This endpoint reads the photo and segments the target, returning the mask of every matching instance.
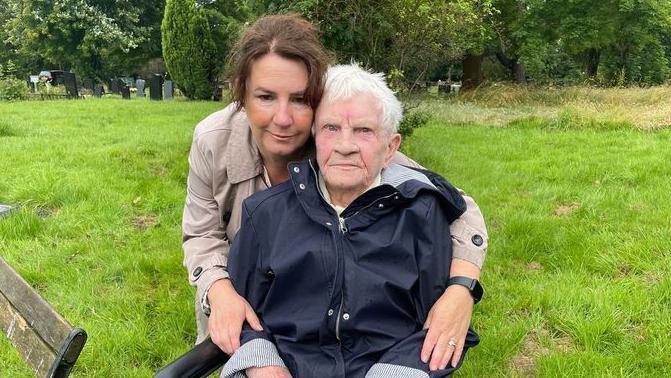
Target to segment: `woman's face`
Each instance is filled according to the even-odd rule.
[[[287,59],[271,53],[264,56],[253,63],[246,86],[245,110],[251,126],[251,130],[260,152],[263,160],[287,160],[298,158],[301,149],[310,137],[313,117],[313,110],[305,101],[305,92],[307,87],[308,77],[307,69],[303,63]]]

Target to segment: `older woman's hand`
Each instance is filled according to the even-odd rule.
[[[457,366],[462,354],[465,341],[472,314],[474,302],[469,290],[462,286],[454,285],[449,287],[433,306],[428,315],[424,328],[428,330],[421,353],[421,360],[426,363],[430,361],[429,366],[431,370],[444,369],[451,360],[451,366]],[[450,345],[451,338],[457,343],[454,347]]]
[[[287,368],[278,366],[268,366],[266,367],[258,367],[246,369],[246,373],[248,378],[291,378],[291,375]]]
[[[259,331],[263,330],[259,320],[254,311],[247,301],[237,293],[231,283],[229,279],[223,279],[215,282],[210,288],[208,292],[208,299],[211,311],[208,322],[208,328],[212,341],[227,354],[233,354],[240,346],[240,335],[244,321],[246,320],[254,330]]]

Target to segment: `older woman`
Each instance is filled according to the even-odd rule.
[[[229,247],[240,226],[243,200],[252,194],[288,180],[287,163],[313,155],[314,145],[310,131],[314,113],[323,92],[323,79],[330,56],[321,44],[315,27],[297,15],[274,15],[261,18],[247,29],[235,47],[232,62],[233,102],[224,109],[209,116],[196,127],[190,154],[187,195],[183,218],[183,237],[184,261],[191,284],[196,287],[196,312],[199,343],[209,335],[228,354],[239,348],[240,329],[245,321],[259,331],[261,324],[246,300],[237,294],[229,281],[226,269]],[[472,312],[473,300],[465,288],[449,287],[433,308],[425,325],[430,328],[422,355],[436,368],[446,365],[449,358],[458,360]],[[454,249],[450,274],[477,278],[485,256],[487,238],[482,215],[472,199],[466,197],[467,211],[449,227]],[[414,163],[398,153],[394,159],[407,165]]]
[[[401,117],[401,106],[380,75],[371,74],[354,65],[332,67],[329,71],[324,98],[318,109],[315,123],[316,159],[289,163],[290,181],[253,195],[243,202],[242,226],[231,250],[229,272],[235,288],[249,301],[264,323],[263,332],[244,328],[242,344],[223,369],[222,377],[238,377],[243,371],[250,373],[267,372],[266,376],[323,377],[443,377],[452,374],[461,361],[448,368],[434,371],[419,357],[426,333],[422,328],[430,308],[450,284],[451,238],[444,231],[466,208],[457,190],[439,179],[441,190],[424,173],[390,162],[402,139],[396,131]],[[465,347],[477,345],[477,335],[470,333]]]

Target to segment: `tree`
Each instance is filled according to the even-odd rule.
[[[106,62],[114,57],[114,52],[128,53],[148,38],[149,27],[140,25],[140,17],[141,9],[139,1],[119,0],[72,0],[64,1],[42,0],[24,0],[16,3],[18,7],[15,17],[8,22],[9,30],[8,43],[19,48],[22,55],[37,55],[53,65],[66,69],[72,69],[83,75],[103,76]]]
[[[219,78],[225,67],[227,55],[242,23],[250,14],[247,2],[240,0],[233,0],[216,2],[210,1],[202,1],[198,3],[193,0],[167,0],[162,26],[162,37],[163,55],[170,74],[178,86],[187,97],[195,99],[210,99],[216,96]]]

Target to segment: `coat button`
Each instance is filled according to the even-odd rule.
[[[332,224],[333,223],[329,222],[324,223],[328,226],[332,226]]]
[[[345,320],[349,320],[350,316],[348,313],[344,313],[346,314],[343,314],[343,319]]]
[[[192,273],[194,277],[198,277],[202,272],[203,271],[202,267],[199,266],[194,269]]]
[[[482,246],[484,242],[484,240],[482,236],[478,234],[476,234],[472,236],[472,243],[476,246]]]
[[[305,190],[306,186],[305,185],[301,183],[300,185],[299,183],[299,187],[301,190]]]
[[[293,170],[295,173],[299,173],[300,171],[299,166],[298,168],[297,166],[293,168]]]
[[[334,314],[334,310],[333,309],[329,309],[328,312],[328,316],[332,316]]]
[[[380,203],[378,205],[379,208],[383,208],[384,206],[384,204]]]
[[[275,276],[275,274],[273,270],[272,269],[268,269],[266,273],[265,272],[266,277],[270,278],[274,278]]]

